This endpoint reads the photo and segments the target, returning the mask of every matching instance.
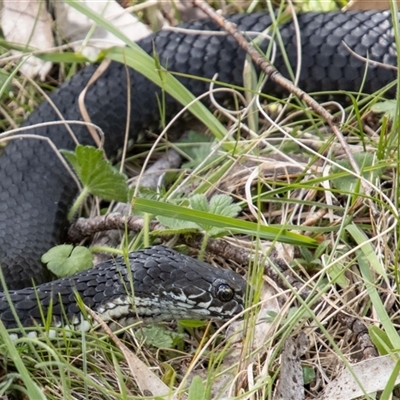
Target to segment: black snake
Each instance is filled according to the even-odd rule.
[[[66,215],[78,188],[46,141],[25,138],[10,141],[0,159],[0,262],[9,289],[20,289],[31,285],[33,276],[36,284],[41,284],[50,278],[40,263],[40,256],[54,245],[64,242],[67,224]],[[396,50],[390,12],[333,12],[329,13],[308,13],[297,16],[301,37],[301,72],[298,85],[306,92],[340,90],[370,93],[382,88],[396,79],[397,72],[375,63],[368,63],[355,55],[392,66],[396,66]],[[130,113],[130,130],[132,138],[159,119],[159,110],[156,98],[161,90],[137,72],[130,70],[128,79],[125,66],[113,62],[98,80],[87,90],[85,104],[91,120],[106,132],[105,149],[110,157],[122,146],[127,120],[127,83],[131,84]],[[161,63],[171,71],[209,78],[218,73],[218,80],[241,86],[244,54],[231,37],[222,35],[206,35],[169,31],[162,31],[138,43],[149,55],[156,51]],[[98,66],[92,65],[80,71],[51,95],[52,102],[66,120],[82,120],[77,98]],[[73,149],[76,145],[64,126],[36,127],[28,133],[49,138],[58,148]],[[271,17],[265,14],[236,15],[231,19],[244,31],[262,31],[271,24]],[[296,32],[292,21],[278,27],[289,62],[294,70],[297,60]],[[53,106],[44,101],[26,121],[24,126],[60,119]],[[34,307],[31,288],[20,292],[12,292],[13,300],[25,324],[26,313]],[[51,288],[61,287],[61,298],[66,299],[66,308],[74,308],[70,285],[54,283],[39,287],[39,294]],[[208,90],[208,82],[184,77],[179,79],[196,96]],[[93,144],[86,126],[71,125],[72,130],[81,144]],[[99,293],[87,301],[92,306],[97,306],[99,301],[112,302],[108,296],[116,295],[99,284]],[[239,281],[239,291],[227,300],[232,307],[225,317],[231,315],[243,306],[240,295],[243,289]],[[91,271],[69,280],[85,300],[86,278]],[[217,30],[215,24],[207,19],[182,26],[188,29],[203,30]],[[281,49],[277,45],[276,68],[287,77],[288,73]],[[166,108],[168,118],[181,107],[167,95]],[[263,90],[267,93],[280,96],[286,93],[268,81]],[[0,305],[3,321],[13,321],[8,305]],[[151,250],[131,257],[140,257],[145,254],[152,260]],[[217,311],[201,315],[218,317]],[[391,97],[395,91],[392,87],[386,94]],[[174,294],[178,299],[186,290],[180,287],[181,294]],[[121,261],[109,265],[112,270]],[[216,281],[221,273],[214,270]],[[224,279],[231,279],[233,275],[227,274]],[[44,306],[46,299],[39,297]],[[31,311],[32,316],[36,317],[38,313]],[[203,306],[207,301],[199,300]],[[266,42],[261,48],[268,47]]]
[[[69,278],[64,278],[40,285],[34,290],[28,288],[8,292],[22,326],[30,326],[35,319],[39,324],[50,307],[53,325],[59,327],[68,324],[71,328],[88,330],[90,326],[86,320],[81,319],[81,308],[77,302],[77,294],[84,305],[94,310],[113,327],[125,326],[137,320],[149,320],[153,322],[178,319],[229,319],[243,310],[243,302],[246,286],[242,277],[231,271],[218,269],[210,265],[179,253],[164,246],[155,246],[129,254],[129,270],[123,257],[118,257],[112,261],[106,262]],[[17,328],[18,324],[6,298],[6,294],[0,294],[0,310],[1,320],[7,328]]]

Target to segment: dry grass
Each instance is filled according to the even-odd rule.
[[[369,355],[371,350],[365,343],[365,336],[357,335],[343,323],[352,319],[375,329],[372,336],[380,354],[395,353],[398,341],[393,334],[399,327],[397,214],[398,196],[398,140],[395,122],[383,126],[378,116],[371,116],[367,99],[362,108],[346,107],[343,132],[353,153],[367,153],[372,155],[366,178],[374,187],[371,198],[366,199],[360,188],[359,180],[332,166],[343,161],[343,151],[326,128],[323,121],[298,108],[283,107],[277,102],[267,106],[275,118],[281,111],[278,124],[265,117],[246,123],[258,127],[256,135],[246,132],[238,139],[236,149],[248,149],[232,154],[219,149],[218,158],[207,165],[179,173],[174,193],[188,193],[205,182],[214,182],[204,193],[208,195],[220,193],[231,195],[243,208],[239,218],[279,225],[317,239],[320,245],[316,248],[296,247],[266,241],[254,236],[234,236],[227,238],[232,251],[230,260],[216,250],[207,254],[207,261],[233,269],[247,275],[253,289],[251,307],[239,336],[229,340],[225,330],[218,332],[215,324],[196,327],[169,325],[166,332],[160,329],[161,343],[167,343],[168,332],[179,332],[178,336],[173,335],[173,348],[149,346],[140,339],[141,328],[127,329],[120,337],[149,368],[149,381],[153,373],[164,381],[175,393],[176,387],[189,394],[189,399],[226,397],[272,399],[278,380],[290,379],[280,375],[281,354],[286,338],[305,333],[308,340],[301,361],[306,382],[305,387],[307,400],[317,398],[329,382],[336,378],[347,362],[357,362]],[[42,390],[46,398],[99,399],[140,398],[141,394],[124,353],[105,335],[98,333],[83,334],[78,332],[71,337],[61,336],[58,340],[22,338],[14,345],[27,373],[21,372],[9,347],[0,346],[2,376],[0,380],[0,391],[10,397],[23,398],[29,381]],[[5,130],[20,125],[21,121],[40,102],[40,96],[30,82],[17,78],[0,103],[1,128]],[[243,262],[242,253],[235,256],[239,249],[252,255],[254,262]],[[248,3],[231,2],[227,7],[237,9],[246,8]],[[139,156],[133,157],[132,171],[144,161]],[[203,384],[196,381],[195,376],[203,378]],[[385,344],[376,340],[379,334]],[[217,171],[223,171],[216,181]],[[27,392],[24,398],[33,398]]]

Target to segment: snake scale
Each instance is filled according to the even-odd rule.
[[[105,305],[117,301],[125,308],[127,320],[132,317],[132,309],[127,310],[126,298],[122,294],[130,283],[122,278],[128,270],[121,259],[101,265],[94,269],[71,278],[44,284],[50,278],[40,261],[41,255],[53,246],[65,241],[67,224],[66,214],[77,193],[76,185],[46,141],[26,138],[10,141],[0,158],[0,262],[12,299],[22,323],[28,325],[32,318],[40,318],[33,289],[21,289],[30,286],[34,277],[41,305],[45,310],[50,301],[54,304],[53,312],[57,317],[61,315],[60,299],[75,326],[78,313],[73,290],[77,291],[82,299],[95,309],[106,312]],[[390,12],[333,12],[329,13],[307,13],[297,16],[301,37],[301,72],[298,85],[306,92],[337,90],[371,93],[391,83],[396,77],[396,71],[358,58],[352,52],[373,61],[395,66],[397,57]],[[182,274],[190,275],[201,268],[204,272],[191,291],[187,290],[188,281],[178,279],[173,287],[170,282],[159,288],[160,307],[166,308],[156,312],[156,317],[171,319],[190,315],[206,317],[226,318],[243,309],[244,281],[233,273],[220,271],[161,247],[157,247],[130,255],[135,284],[135,294],[140,298],[148,289],[143,279],[148,277],[144,271],[152,271],[152,279],[146,281],[150,286],[164,279],[171,271],[172,264]],[[160,118],[156,97],[161,90],[137,72],[130,70],[128,78],[125,65],[112,62],[105,72],[89,88],[85,97],[85,103],[90,119],[106,133],[104,148],[108,156],[114,155],[123,143],[127,121],[127,108],[130,103],[129,129],[133,139]],[[155,49],[161,63],[171,71],[209,78],[218,73],[218,80],[240,86],[245,55],[232,38],[224,35],[212,35],[190,34],[165,30],[140,41],[139,45],[150,55]],[[98,66],[91,65],[77,73],[49,97],[66,120],[82,120],[77,99]],[[74,149],[75,143],[64,126],[34,127],[29,133],[49,138],[58,148]],[[242,31],[261,31],[272,24],[268,14],[234,15],[231,19]],[[294,68],[297,61],[297,48],[294,24],[288,21],[279,27],[281,37],[290,65]],[[44,102],[27,119],[23,126],[61,120],[49,102]],[[208,90],[208,82],[181,76],[180,81],[196,96]],[[7,327],[15,327],[15,321],[3,294],[0,298],[0,314]],[[72,130],[81,144],[94,144],[86,127],[73,125]],[[196,30],[219,30],[211,20],[200,20],[181,27]],[[278,45],[275,67],[287,77],[288,72],[281,49]],[[166,96],[166,109],[168,119],[181,107],[172,98]],[[268,81],[263,90],[267,93],[280,96],[285,94],[283,90]],[[184,313],[177,307],[175,314],[163,296],[169,293],[171,302],[183,305]],[[128,81],[131,88],[130,102],[126,102]],[[138,299],[137,310],[145,315],[144,308]],[[386,94],[391,97],[394,93],[393,87]],[[143,267],[148,264],[156,268],[149,270]],[[260,48],[267,49],[267,40]]]

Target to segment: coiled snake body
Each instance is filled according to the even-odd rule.
[[[0,159],[0,262],[8,287],[14,290],[30,286],[33,278],[38,285],[49,279],[40,262],[41,255],[53,246],[65,240],[67,212],[77,192],[76,185],[45,140],[25,139],[10,141]],[[335,13],[310,13],[299,15],[298,20],[301,37],[301,70],[299,85],[306,92],[338,90],[372,93],[396,79],[396,72],[372,62],[368,63],[355,55],[392,66],[396,65],[396,53],[390,12],[363,12]],[[161,90],[137,72],[130,70],[128,78],[124,64],[112,63],[88,90],[85,97],[85,104],[91,120],[106,132],[105,149],[108,155],[113,155],[122,145],[127,122],[127,108],[130,103],[130,131],[133,138],[160,117],[156,97]],[[140,46],[151,55],[156,50],[161,63],[171,71],[209,78],[218,73],[218,80],[238,86],[242,85],[242,70],[245,56],[231,37],[162,31],[140,42]],[[65,120],[82,120],[77,98],[97,67],[89,65],[51,95],[51,100]],[[73,286],[85,289],[88,272],[69,281],[65,280],[39,287],[39,294],[48,292],[49,288],[59,291],[67,309],[76,307],[71,291]],[[200,296],[198,302],[190,303],[192,309],[200,304],[205,309],[198,313],[204,316],[226,317],[240,310],[242,306],[241,294],[243,282],[227,285],[240,289],[227,302],[231,308],[224,314],[219,306],[208,308],[204,305],[217,300],[205,300]],[[58,148],[74,149],[75,143],[64,126],[35,127],[29,133],[50,138]],[[271,24],[271,19],[267,14],[236,15],[232,19],[243,31],[262,31]],[[289,22],[279,27],[282,40],[290,65],[295,69],[297,58],[296,36],[293,23]],[[24,324],[28,322],[27,315],[38,316],[29,308],[34,300],[28,288],[20,292],[12,292],[12,298]],[[24,126],[61,119],[49,103],[45,102],[27,119]],[[187,78],[179,78],[194,95],[200,95],[208,89],[208,82]],[[83,297],[92,307],[115,297],[115,292],[101,289],[97,294]],[[81,144],[94,144],[86,127],[73,125],[72,130]],[[0,317],[10,326],[15,326],[7,303],[0,297]],[[187,29],[204,30],[217,30],[213,22],[204,20],[185,25]],[[282,52],[278,45],[275,67],[285,75],[289,75]],[[166,112],[169,117],[180,108],[172,98],[166,97]],[[268,82],[263,91],[275,95],[284,94],[282,89]],[[174,295],[176,299],[186,297],[186,283],[182,281],[183,286]],[[111,279],[121,261],[109,264]],[[145,251],[136,257],[148,257],[152,263],[153,252]],[[127,82],[131,85],[131,99],[127,102]],[[134,268],[135,288],[141,276]],[[221,272],[212,270],[217,281]],[[40,297],[42,305],[46,304],[46,296]],[[228,274],[224,279],[240,279]],[[185,258],[183,263],[192,263]],[[269,43],[260,46],[265,49]]]

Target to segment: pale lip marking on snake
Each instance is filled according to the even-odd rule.
[[[115,330],[141,320],[153,322],[181,319],[212,319],[226,320],[243,311],[246,288],[246,282],[241,276],[230,270],[223,270],[179,253],[167,247],[158,245],[129,254],[130,270],[127,269],[122,256],[70,277],[43,284],[34,289],[30,288],[9,292],[22,326],[29,327],[35,324],[42,325],[41,315],[46,319],[49,309],[52,316],[52,326],[59,327],[65,326],[75,330],[89,330],[92,324],[82,318],[82,314],[76,300],[77,294],[84,304],[92,309]],[[4,294],[0,294],[0,317],[7,329],[18,327]],[[50,332],[48,336],[54,336],[54,332]],[[37,333],[32,330],[31,337]]]

